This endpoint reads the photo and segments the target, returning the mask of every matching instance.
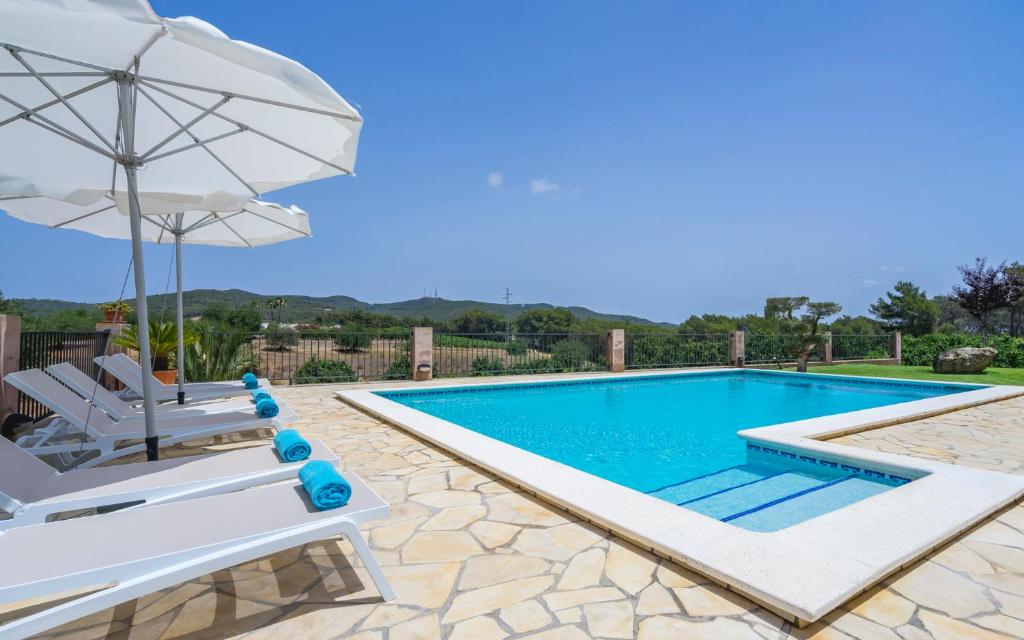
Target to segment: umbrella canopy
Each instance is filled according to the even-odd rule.
[[[178,402],[185,403],[183,292],[182,244],[196,244],[231,247],[253,247],[311,236],[308,214],[296,206],[286,207],[273,203],[254,200],[247,203],[238,211],[216,212],[189,210],[174,214],[143,215],[142,240],[158,244],[175,243],[178,381]],[[0,196],[0,207],[13,217],[32,223],[44,224],[52,228],[73,229],[108,238],[130,239],[129,217],[119,212],[112,198],[106,197],[90,205],[80,205],[44,197]]]
[[[353,172],[361,120],[359,113],[320,78],[298,63],[251,44],[232,40],[211,25],[195,18],[160,19],[144,0],[40,2],[36,0],[5,0],[0,28],[0,147],[0,193],[49,196],[86,205],[112,192],[121,210],[128,213],[128,184],[124,172],[116,171],[120,161],[119,91],[127,85],[133,124],[132,154],[138,160],[138,201],[146,213],[175,213],[183,203],[193,209],[228,210],[267,191],[315,179]]]
[[[174,243],[176,237],[180,237],[182,243],[229,247],[253,247],[277,243],[311,235],[308,214],[297,206],[285,207],[275,203],[251,200],[235,211],[207,211],[187,210],[183,212],[166,214],[153,214],[143,213],[142,238],[145,242],[164,244]],[[52,228],[73,229],[106,238],[131,239],[128,216],[120,212],[111,197],[105,197],[90,205],[80,205],[44,197],[0,196],[0,209],[14,217],[27,222],[46,225]]]
[[[208,23],[194,18],[165,19],[156,15],[145,0],[4,0],[0,32],[0,173],[0,194],[53,197],[78,204],[91,204],[107,194],[129,218],[133,252],[148,458],[158,458],[150,361],[142,243],[143,210],[149,215],[178,213],[184,209],[232,211],[263,192],[321,178],[352,173],[362,119],[356,110],[316,75],[298,63],[251,44],[232,40]]]

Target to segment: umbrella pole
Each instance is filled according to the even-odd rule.
[[[143,400],[145,424],[147,460],[152,461],[159,459],[155,414],[155,396],[153,386],[152,364],[150,346],[148,308],[145,288],[141,220],[136,173],[138,160],[134,152],[134,106],[130,81],[126,78],[118,79],[118,95],[122,146],[122,165],[125,171],[128,195],[135,287],[136,291],[137,335],[142,371]]]
[[[178,386],[177,399],[179,405],[183,405],[185,401],[185,369],[183,310],[183,280],[181,259],[182,255],[182,236],[179,230],[175,235],[175,251],[176,281],[177,289],[176,293],[177,313],[177,382]]]

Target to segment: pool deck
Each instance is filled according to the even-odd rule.
[[[345,542],[329,541],[232,568],[119,606],[67,625],[49,638],[343,638],[373,640],[528,638],[539,640],[594,638],[820,639],[903,640],[1024,637],[1024,506],[1015,504],[808,627],[799,629],[754,603],[668,561],[657,558],[409,435],[335,399],[336,385],[284,388],[280,392],[301,415],[300,430],[329,444],[352,470],[362,475],[393,506],[390,518],[366,526],[369,542],[398,593],[397,600],[384,605]],[[830,443],[1024,475],[1024,399],[1017,398],[837,438]],[[247,446],[253,442],[229,439],[212,442],[214,449]]]

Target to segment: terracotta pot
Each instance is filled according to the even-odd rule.
[[[104,310],[104,314],[106,322],[123,322],[123,313],[115,310]]]
[[[177,369],[171,370],[154,370],[152,375],[165,384],[172,385],[177,383]]]

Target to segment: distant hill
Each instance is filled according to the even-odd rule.
[[[200,315],[203,309],[214,303],[222,303],[234,308],[254,303],[265,304],[267,300],[278,297],[284,298],[286,305],[280,315],[284,322],[311,322],[323,311],[360,309],[402,317],[427,318],[438,321],[448,320],[458,316],[470,309],[480,309],[501,314],[505,314],[505,304],[467,300],[450,300],[429,297],[389,303],[369,303],[344,295],[320,297],[293,295],[262,295],[238,289],[221,290],[207,289],[183,291],[184,311],[186,316]],[[43,316],[65,309],[82,308],[94,308],[94,304],[50,299],[18,299],[27,314]],[[584,307],[572,306],[567,308],[579,318],[646,324],[665,324],[630,315],[601,313]],[[161,294],[148,296],[151,315],[165,309],[170,315],[175,307],[175,294]],[[548,303],[512,304],[513,315],[535,308],[550,309],[556,306]]]

